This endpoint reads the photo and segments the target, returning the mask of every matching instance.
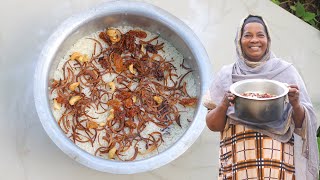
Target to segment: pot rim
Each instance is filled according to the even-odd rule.
[[[287,84],[285,83],[280,82],[275,80],[263,79],[249,79],[245,80],[242,80],[232,84],[230,87],[230,92],[235,95],[242,98],[247,99],[260,101],[264,101],[277,99],[283,97],[287,95],[289,91],[289,88]],[[237,93],[235,89],[240,85],[247,83],[251,83],[252,82],[269,82],[274,84],[280,87],[284,90],[283,93],[277,96],[268,98],[258,98],[246,96],[240,95],[242,94]]]

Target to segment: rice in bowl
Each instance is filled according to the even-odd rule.
[[[49,95],[53,114],[59,125],[68,137],[78,146],[89,153],[103,158],[128,161],[147,158],[155,155],[165,150],[177,141],[188,128],[191,120],[193,119],[197,97],[194,78],[190,68],[185,66],[183,62],[183,56],[167,41],[157,35],[141,29],[127,26],[123,26],[103,31],[97,32],[82,38],[75,43],[61,60],[53,76]]]

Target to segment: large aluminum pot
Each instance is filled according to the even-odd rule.
[[[116,1],[114,2],[107,2],[80,14],[73,16],[62,23],[51,36],[44,47],[40,55],[34,78],[34,97],[38,115],[45,130],[54,143],[65,153],[73,159],[86,166],[100,171],[119,174],[130,174],[152,170],[166,164],[175,159],[187,150],[200,135],[205,126],[205,121],[206,109],[202,106],[202,102],[201,98],[208,87],[212,70],[212,66],[209,61],[206,51],[200,41],[191,29],[180,20],[162,9],[146,3],[126,1]],[[147,159],[130,162],[122,162],[107,160],[91,155],[82,150],[67,138],[58,125],[52,114],[49,104],[48,94],[49,78],[57,67],[59,60],[77,39],[94,32],[104,29],[109,26],[115,27],[120,25],[127,25],[136,27],[140,27],[151,32],[160,34],[163,38],[171,42],[183,55],[187,64],[194,69],[195,81],[197,84],[196,89],[199,99],[194,116],[193,121],[188,129],[177,142],[168,149],[157,155]]]
[[[231,85],[230,90],[236,96],[235,103],[235,116],[251,124],[268,125],[283,119],[283,114],[285,110],[286,102],[286,96],[289,90],[286,84],[277,81],[264,79],[249,79],[247,80],[239,81]],[[242,94],[247,92],[262,93],[268,93],[276,96],[275,97],[267,98],[260,98],[243,96]]]

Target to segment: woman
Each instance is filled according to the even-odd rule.
[[[318,179],[318,151],[316,139],[316,132],[317,120],[303,81],[296,69],[290,64],[274,56],[270,49],[271,41],[268,29],[262,17],[250,15],[242,21],[235,40],[237,53],[237,59],[235,63],[224,67],[218,72],[210,89],[211,100],[215,103],[214,108],[208,112],[206,119],[207,125],[210,130],[221,132],[220,153],[220,160],[219,179],[288,179]],[[289,84],[289,91],[288,96],[289,102],[287,114],[280,127],[260,128],[257,126],[247,125],[235,120],[233,103],[235,96],[229,92],[230,85],[238,81],[252,78],[259,78],[276,80],[285,83]]]

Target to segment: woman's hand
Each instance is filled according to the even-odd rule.
[[[291,107],[295,108],[300,106],[299,93],[299,89],[297,85],[290,85],[288,86],[289,88],[288,97],[289,99],[289,103],[293,106]]]
[[[214,109],[208,112],[208,113],[206,117],[206,122],[209,129],[213,131],[218,131],[222,132],[224,130],[226,122],[226,114],[229,106],[234,105],[235,95],[230,92],[226,92],[222,100],[218,106]]]
[[[289,85],[289,90],[288,94],[289,102],[292,106],[293,110],[293,119],[295,123],[296,128],[301,128],[302,126],[303,121],[305,116],[305,111],[303,107],[300,102],[299,93],[299,89],[297,85]]]
[[[221,104],[226,107],[233,106],[235,101],[236,96],[229,91],[225,93],[223,98]]]

